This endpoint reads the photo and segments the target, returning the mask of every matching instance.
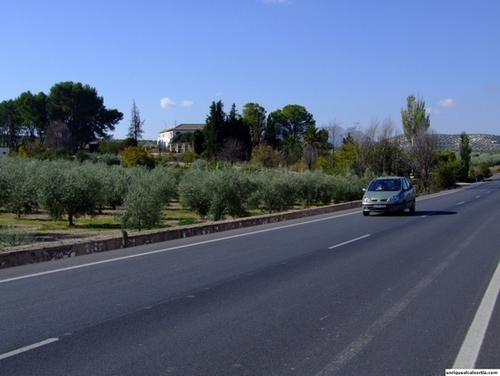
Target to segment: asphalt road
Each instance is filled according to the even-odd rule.
[[[500,286],[500,248],[498,244],[500,225],[500,181],[492,180],[457,190],[418,199],[416,214],[362,216],[361,209],[227,232],[57,261],[0,270],[0,375],[393,375],[444,375],[445,369],[458,368],[500,369],[500,301],[496,300]]]

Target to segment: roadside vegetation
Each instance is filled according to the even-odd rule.
[[[420,195],[452,188],[460,182],[470,182],[489,177],[500,163],[500,154],[472,152],[467,134],[462,132],[460,150],[439,150],[423,100],[410,95],[401,111],[401,132],[391,119],[374,120],[365,131],[353,127],[341,133],[340,123],[335,121],[318,128],[313,116],[301,105],[289,105],[268,114],[260,104],[247,103],[240,115],[233,104],[227,115],[221,102],[211,103],[204,130],[177,137],[174,142],[189,142],[189,147],[182,153],[170,153],[157,147],[149,148],[141,141],[143,124],[137,106],[133,100],[128,138],[115,142],[106,134],[123,115],[118,111],[105,109],[94,88],[68,82],[55,85],[48,96],[25,93],[15,100],[0,102],[0,146],[11,148],[10,156],[0,158],[0,247],[34,242],[84,236],[177,226],[284,211],[293,209],[359,200],[371,179],[381,175],[402,175],[411,177]],[[73,114],[66,111],[82,97],[97,105],[86,113]],[[96,126],[95,117],[101,120]]]

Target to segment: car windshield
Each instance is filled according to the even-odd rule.
[[[401,181],[398,179],[378,179],[373,181],[370,185],[368,189],[370,191],[400,191],[401,189]]]

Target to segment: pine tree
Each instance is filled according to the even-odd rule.
[[[142,128],[143,124],[144,124],[145,120],[141,120],[139,110],[136,105],[135,100],[133,100],[133,104],[131,114],[131,118],[128,132],[127,137],[133,139],[135,142],[135,146],[137,146],[139,138],[140,139],[142,139],[142,135],[144,132]]]

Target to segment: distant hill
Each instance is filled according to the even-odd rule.
[[[472,150],[477,152],[486,151],[500,151],[500,135],[480,134],[468,134]],[[438,138],[438,148],[441,150],[445,150],[460,151],[460,140],[461,142],[460,134],[437,134]],[[350,128],[346,129],[339,127],[336,134],[335,146],[338,147],[342,146],[342,141],[349,133],[356,139],[360,140],[364,138],[364,133],[354,128]],[[401,145],[407,144],[405,137],[401,134],[396,138],[399,138]]]
[[[470,142],[470,145],[473,151],[485,151],[500,150],[500,136],[496,135],[480,134],[468,134]],[[443,150],[451,150],[456,151],[460,149],[460,143],[461,139],[459,134],[457,135],[438,134],[438,147]]]

